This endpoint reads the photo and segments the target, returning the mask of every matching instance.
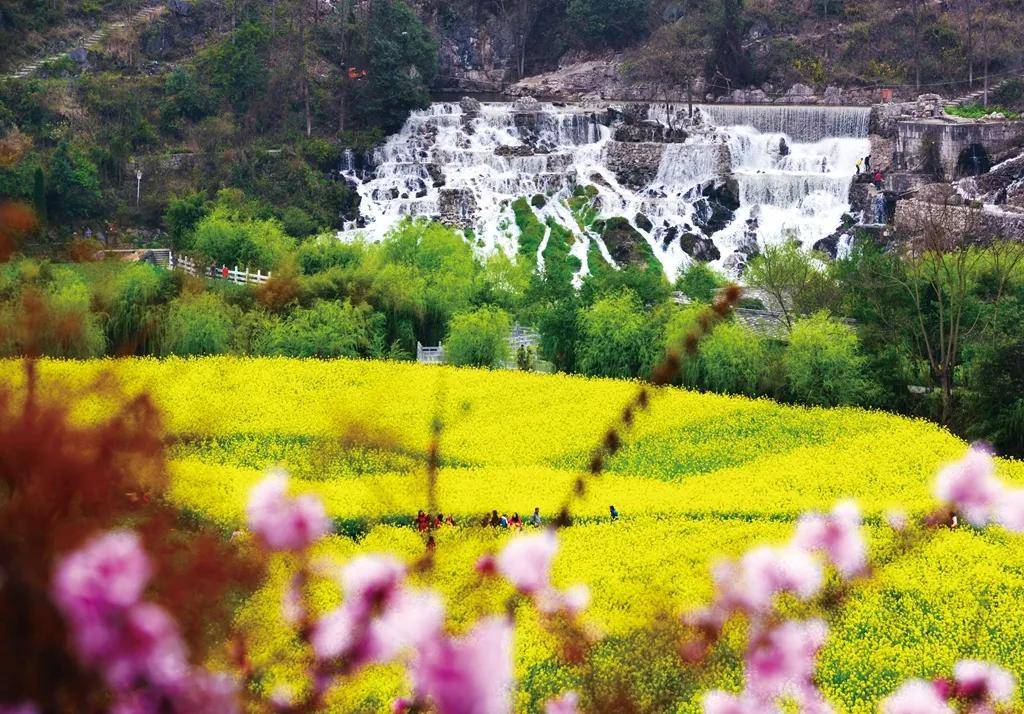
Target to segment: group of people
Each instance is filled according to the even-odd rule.
[[[455,526],[456,524],[452,513],[445,517],[439,512],[433,519],[429,514],[421,509],[416,516],[414,524],[418,532],[425,532],[434,529],[439,529],[446,525],[451,526]]]
[[[506,513],[499,514],[497,510],[486,513],[480,523],[482,527],[522,530],[524,526],[539,528],[544,524],[544,520],[540,513],[540,508],[536,507],[533,512],[528,518],[524,519],[515,511],[510,518]],[[424,532],[440,529],[445,526],[457,526],[456,522],[452,513],[445,516],[441,513],[433,516],[421,509],[414,520],[414,525],[417,531]],[[610,517],[613,522],[619,519],[619,513],[612,504],[609,508]]]
[[[504,513],[499,516],[498,511],[494,509],[490,514],[485,514],[481,522],[481,526],[496,528],[514,529],[521,530],[525,524],[534,527],[539,527],[544,524],[538,506],[529,518],[524,521],[519,515],[518,512],[514,512],[511,517]]]
[[[871,166],[871,155],[868,155],[862,159],[858,159],[856,163],[856,171],[857,175],[866,174],[870,175],[875,188],[879,190],[883,188],[884,177],[882,171],[876,168],[872,173]]]

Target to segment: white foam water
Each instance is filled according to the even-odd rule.
[[[606,260],[612,259],[599,237],[580,228],[564,202],[578,185],[596,188],[595,206],[602,218],[624,216],[639,230],[670,278],[693,260],[681,247],[679,236],[690,234],[713,241],[724,261],[755,232],[759,244],[772,244],[793,237],[807,247],[836,231],[849,207],[849,192],[858,159],[871,151],[867,137],[868,110],[856,108],[700,105],[705,125],[684,142],[664,144],[659,167],[648,185],[637,189],[622,184],[608,165],[612,131],[597,114],[582,107],[543,104],[521,112],[511,104],[485,104],[470,114],[456,103],[439,103],[412,115],[401,130],[373,153],[370,170],[357,172],[354,157],[348,157],[346,169],[361,197],[362,226],[342,232],[343,240],[358,234],[377,241],[404,217],[419,216],[445,220],[471,228],[474,248],[481,256],[501,249],[512,256],[518,249],[518,233],[510,204],[518,198],[543,194],[549,198],[544,207],[534,209],[541,221],[556,220],[578,235],[571,252],[585,264],[577,280],[587,272],[586,258],[592,241]],[[702,188],[727,176],[737,180],[741,205],[728,225],[706,236],[698,224]],[[668,125],[670,112],[679,114],[681,107],[652,106],[649,117]]]

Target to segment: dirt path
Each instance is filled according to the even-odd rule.
[[[150,20],[166,11],[166,5],[163,1],[142,9],[132,16],[130,20],[124,20],[108,23],[103,25],[91,34],[74,43],[65,50],[52,55],[36,59],[21,66],[15,71],[3,76],[7,79],[21,79],[30,77],[44,65],[48,63],[57,61],[67,56],[76,49],[91,49],[104,40],[111,32],[137,22]]]

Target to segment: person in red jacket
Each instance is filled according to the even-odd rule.
[[[420,510],[416,518],[415,523],[417,530],[421,532],[424,532],[428,530],[430,525],[430,520],[423,510]]]

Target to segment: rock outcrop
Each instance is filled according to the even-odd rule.
[[[608,167],[613,172],[620,183],[635,190],[639,190],[653,182],[658,175],[665,148],[665,144],[610,141],[608,145],[607,154]]]

